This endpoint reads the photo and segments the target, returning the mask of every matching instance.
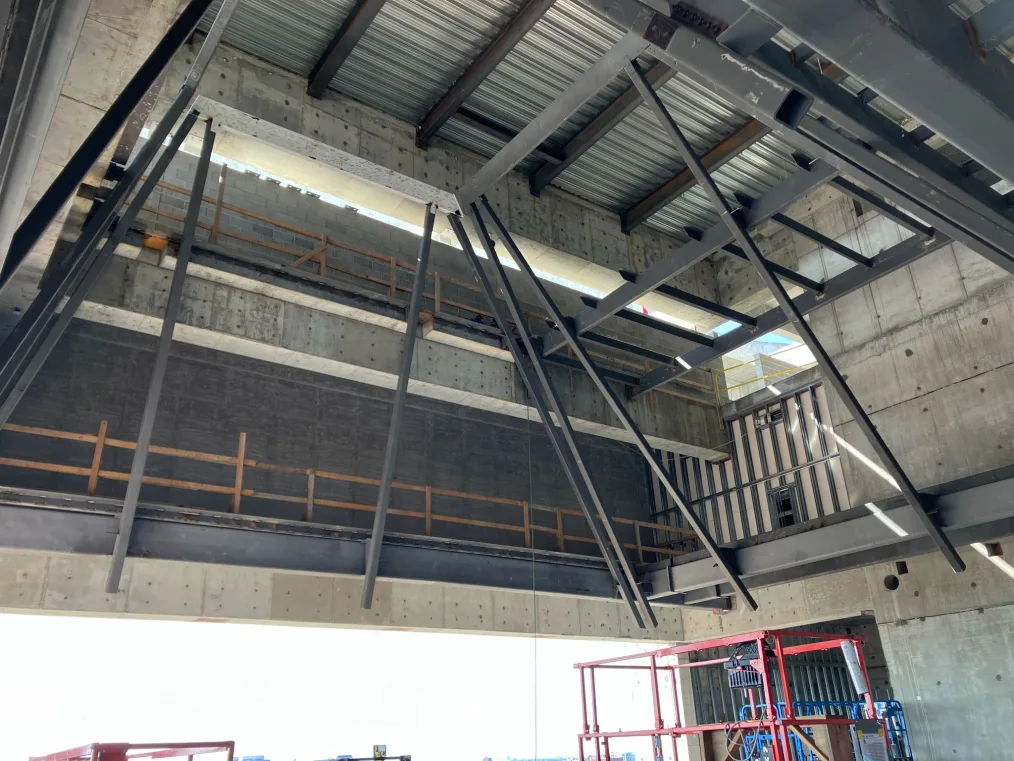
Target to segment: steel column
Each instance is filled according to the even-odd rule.
[[[67,201],[77,189],[87,173],[151,87],[159,78],[176,52],[190,36],[213,0],[192,0],[171,25],[165,35],[118,96],[17,229],[0,270],[0,289],[4,288],[40,237]],[[220,15],[225,14],[227,20],[237,0],[225,0]]]
[[[0,197],[4,193],[9,171],[21,133],[22,122],[29,110],[29,101],[36,85],[36,76],[47,45],[50,26],[57,11],[57,0],[21,0],[18,4],[13,17],[8,19],[6,24],[0,25],[0,29],[7,28],[6,46],[0,66],[0,151]]]
[[[82,269],[84,273],[74,286],[59,315],[55,319],[36,350],[26,358],[26,362],[17,367],[15,375],[5,378],[4,385],[0,389],[0,428],[5,425],[37,374],[66,330],[87,295],[129,230],[135,219],[190,131],[198,116],[197,110],[192,110],[185,118],[174,136],[170,145],[166,148],[98,253],[88,252]]]
[[[311,71],[308,80],[307,94],[322,99],[334,77],[386,3],[386,0],[358,0],[346,17]]]
[[[192,98],[236,5],[239,0],[225,0],[197,56],[185,83],[161,120],[109,196],[85,227],[63,266],[45,281],[32,303],[0,348],[0,400],[5,400],[11,389],[11,385],[24,371],[25,363],[29,362],[53,319],[57,306],[71,291],[88,270],[98,253],[96,247],[123,200],[127,198],[170,133],[177,120]]]
[[[419,314],[424,294],[435,216],[435,210],[432,204],[427,204],[424,225],[406,319],[406,332],[397,385],[392,403],[392,411],[373,527],[366,553],[365,573],[362,603],[363,609],[369,609],[372,605],[393,481],[400,441],[400,436],[419,323]]]
[[[634,32],[626,34],[576,80],[552,103],[537,116],[475,174],[458,194],[459,203],[466,204],[473,202],[532,152],[566,120],[588,100],[594,96],[613,80],[626,61],[636,57],[646,49],[649,43]]]
[[[526,0],[511,19],[490,42],[426,115],[417,128],[416,143],[425,148],[429,141],[441,127],[482,83],[496,67],[514,48],[551,7],[555,0]]]
[[[84,274],[71,291],[66,303],[40,345],[6,382],[0,390],[0,427],[4,426],[63,335],[84,299],[118,248],[171,161],[196,122],[198,115],[196,111],[192,111],[179,126],[168,147],[164,150],[129,206],[97,255],[93,256],[89,251],[84,268]]]
[[[799,335],[810,349],[828,382],[844,403],[899,489],[919,516],[930,536],[956,572],[963,571],[966,567],[951,543],[928,513],[926,500],[915,488],[866,413],[862,405],[853,394],[797,307],[770,268],[736,214],[700,161],[664,105],[646,81],[637,63],[633,60],[627,69],[653,110],[659,122],[692,170],[739,244],[743,249]]]
[[[747,605],[753,609],[757,609],[757,603],[730,564],[723,551],[715,542],[704,525],[698,518],[657,454],[647,441],[613,390],[605,381],[564,315],[560,311],[519,250],[484,196],[482,202],[488,215],[511,256],[549,313],[550,318],[556,322],[560,332],[611,408],[651,468],[666,488],[673,500],[681,509],[690,527]]]
[[[215,139],[210,119],[206,124],[203,144],[189,201],[161,332],[129,477],[106,586],[107,594],[117,594],[129,544],[147,458],[174,332],[180,309],[188,263],[195,236]]]
[[[714,252],[730,244],[734,238],[725,225],[718,223],[686,243],[673,248],[668,255],[642,272],[625,276],[627,281],[599,300],[595,308],[585,310],[574,317],[574,331],[579,335],[597,326],[646,294],[656,290],[678,274]],[[832,179],[836,174],[835,170],[824,162],[816,161],[798,171],[757,199],[751,208],[744,211],[744,219],[747,226],[757,225]],[[564,347],[565,342],[562,337],[552,337],[546,344],[545,353],[550,354]]]
[[[459,216],[449,215],[449,220],[475,272],[478,281],[504,334],[504,338],[527,387],[566,476],[573,490],[598,547],[622,598],[626,601],[639,628],[644,628],[644,620],[636,603],[641,600],[653,626],[658,626],[651,607],[635,582],[629,580],[625,569],[620,567],[620,563],[626,564],[622,546],[611,542],[614,533],[588,474],[581,461],[571,427],[560,400],[536,351],[523,321],[514,321],[524,345],[525,355],[510,328],[510,317],[504,310],[469,241]],[[487,257],[493,261],[496,255],[487,231],[483,227],[479,230]],[[505,291],[509,307],[522,318],[514,293]],[[591,507],[594,503],[605,525],[600,527]],[[551,402],[560,426],[554,425],[547,399]],[[482,219],[473,212],[473,219],[478,229]],[[606,527],[609,532],[607,536],[602,532]],[[570,440],[565,440],[567,431],[570,435]]]

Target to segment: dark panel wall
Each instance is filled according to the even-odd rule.
[[[301,469],[312,468],[379,479],[390,416],[390,391],[176,342],[173,347],[154,432],[153,444],[234,456],[241,431],[247,433],[247,458]],[[528,421],[410,396],[403,428],[396,481],[528,501],[534,504],[577,508],[573,494],[537,419]],[[155,337],[76,320],[15,412],[13,423],[95,434],[102,419],[107,420],[109,438],[136,439],[154,356]],[[614,515],[645,520],[649,519],[644,462],[628,445],[582,435],[581,447],[605,503]],[[0,455],[89,467],[94,446],[6,431],[0,433]],[[233,466],[150,455],[147,475],[225,485],[233,484]],[[434,495],[433,513],[522,525],[520,507]],[[0,483],[65,491],[84,492],[86,478],[0,466]],[[227,510],[230,496],[145,485],[141,500]],[[245,488],[305,497],[306,476],[246,469]],[[433,535],[520,545],[523,533],[435,522]],[[316,479],[316,497],[372,505],[376,500],[376,486]],[[243,497],[241,513],[299,519],[302,505]],[[314,520],[366,528],[372,525],[372,513],[318,507]],[[129,472],[132,451],[106,448],[102,469]],[[392,508],[423,510],[422,493],[394,490]],[[423,534],[423,521],[411,517],[391,516],[389,530]],[[566,534],[589,536],[583,518],[566,516]],[[103,479],[98,493],[121,497],[126,484]],[[567,551],[597,553],[593,544],[568,542]],[[554,514],[533,512],[534,522],[555,527]],[[538,532],[537,547],[554,548],[555,537]],[[618,526],[625,542],[635,541],[630,526]]]

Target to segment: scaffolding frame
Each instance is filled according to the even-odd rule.
[[[798,742],[809,752],[816,748],[806,730],[818,726],[855,726],[857,718],[829,715],[805,716],[796,714],[787,665],[787,658],[817,651],[840,649],[844,643],[851,643],[857,655],[858,668],[868,686],[869,679],[862,649],[864,638],[859,636],[788,630],[762,630],[635,654],[575,664],[579,674],[581,697],[582,727],[578,737],[579,759],[585,759],[585,744],[593,742],[595,761],[610,761],[609,740],[624,738],[650,738],[652,746],[651,758],[663,761],[662,739],[670,738],[673,761],[679,760],[678,738],[712,732],[741,733],[768,733],[772,737],[772,761],[792,761],[795,757],[790,746]],[[749,664],[760,676],[759,695],[756,687],[744,688],[751,718],[734,722],[698,724],[685,722],[679,672],[689,669],[726,664],[730,657],[690,661],[690,655],[717,648],[754,645],[756,657],[749,658]],[[611,730],[602,728],[595,674],[605,670],[648,674],[652,705],[651,725],[635,729]],[[884,731],[885,748],[890,751],[886,721],[878,717],[872,694],[867,691],[863,696],[865,719],[878,721]],[[667,727],[662,704],[663,686],[659,678],[666,673],[670,676],[673,717]],[[801,644],[785,645],[782,640],[787,637],[812,640]],[[783,701],[776,700],[775,679],[780,687]]]

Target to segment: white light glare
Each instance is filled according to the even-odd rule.
[[[971,547],[988,560],[1006,575],[1014,579],[1014,567],[1001,556],[990,556],[988,549],[983,543],[973,543]]]
[[[685,369],[690,370],[691,366],[683,358],[678,356],[676,359],[679,364]]]
[[[770,391],[773,395],[778,396],[782,393],[775,385],[768,384],[766,387],[768,391]]]
[[[908,536],[908,532],[902,528],[892,519],[884,513],[884,511],[875,504],[871,502],[866,504],[865,507],[879,520],[893,532],[900,537]]]

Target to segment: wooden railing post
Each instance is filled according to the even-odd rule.
[[[107,431],[107,420],[101,420],[96,440],[92,463],[88,481],[87,491],[88,495],[94,495],[97,488],[101,462]]]
[[[634,528],[636,547],[639,562],[644,562],[643,551],[640,530],[641,529],[640,522],[635,520],[633,524]]]
[[[315,475],[313,469],[307,469],[307,491],[306,504],[304,512],[303,520],[307,522],[311,522],[313,517],[315,481]]]
[[[434,315],[441,313],[441,279],[438,272],[433,272],[434,284]]]
[[[223,164],[219,178],[219,185],[215,205],[214,217],[209,239],[210,243],[216,243],[219,236],[221,215],[228,167]]]
[[[319,274],[322,278],[326,275],[327,263],[327,256],[328,238],[325,232],[321,237],[321,243],[319,261]]]
[[[425,486],[425,536],[432,536],[432,486]]]
[[[523,514],[523,522],[525,534],[524,535],[524,543],[525,547],[532,547],[532,534],[530,526],[529,503],[525,500],[522,504]]]
[[[565,551],[565,540],[563,528],[563,512],[558,508],[554,511],[556,512],[557,534],[557,547],[558,551],[563,552]]]
[[[390,259],[390,292],[389,294],[391,298],[397,298],[397,262],[393,255]]]
[[[231,512],[235,513],[239,512],[242,489],[246,442],[246,432],[241,432],[239,436],[239,441],[235,477],[235,484],[231,504]]]

